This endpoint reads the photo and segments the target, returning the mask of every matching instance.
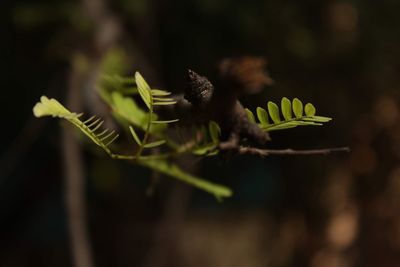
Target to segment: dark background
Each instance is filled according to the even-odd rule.
[[[400,2],[395,0],[337,1],[292,0],[286,1],[143,0],[23,1],[1,1],[0,81],[2,114],[0,176],[0,266],[73,266],[64,195],[65,168],[60,124],[55,120],[33,118],[32,107],[43,94],[66,102],[75,60],[79,54],[91,71],[109,49],[119,45],[126,51],[134,71],[138,69],[151,84],[176,92],[183,91],[185,70],[189,67],[205,75],[210,75],[217,62],[225,57],[248,55],[265,57],[275,84],[259,95],[244,97],[242,102],[253,110],[271,100],[279,103],[281,96],[296,97],[315,104],[319,114],[334,117],[333,121],[323,127],[302,128],[273,133],[271,147],[301,149],[350,145],[352,153],[318,156],[270,157],[265,159],[243,156],[226,161],[214,158],[200,160],[189,159],[194,172],[232,187],[236,195],[220,204],[211,196],[164,177],[152,197],[145,196],[151,172],[124,163],[113,161],[82,143],[89,235],[93,253],[94,266],[297,266],[330,267],[363,266],[400,266],[400,119],[399,115],[400,53]],[[85,112],[96,113],[89,100],[83,97]],[[118,39],[113,37],[114,28],[119,29]],[[96,10],[106,10],[106,15],[98,15]],[[98,9],[98,3],[106,4]]]

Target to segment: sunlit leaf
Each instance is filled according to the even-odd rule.
[[[132,98],[123,96],[120,92],[113,92],[111,95],[112,99],[112,103],[113,111],[124,118],[125,120],[129,121],[129,123],[141,128],[143,131],[146,127],[148,118],[148,113],[139,108]]]
[[[258,107],[257,106],[256,113],[257,111],[257,116],[262,125],[268,125],[269,123],[268,117],[268,113],[264,108]]]
[[[138,90],[141,97],[144,102],[149,109],[151,109],[151,93],[150,88],[146,81],[144,79],[139,72],[136,72],[135,75],[135,80],[138,87]]]
[[[167,96],[171,94],[170,92],[163,90],[155,89],[151,89],[151,94],[154,96]]]
[[[290,121],[292,122],[286,122],[279,124],[268,127],[268,131],[281,130],[293,128],[298,126],[299,124],[294,121]]]
[[[255,117],[251,110],[250,110],[246,108],[245,107],[245,111],[249,120],[254,123],[256,122]]]
[[[285,97],[281,99],[281,108],[283,116],[285,120],[289,120],[292,119],[292,114],[291,103],[289,99]]]
[[[172,98],[157,97],[153,97],[153,101],[168,102],[173,102],[176,100]]]
[[[328,122],[332,120],[332,118],[328,117],[317,116],[313,116],[309,118],[307,117],[306,117],[302,120],[308,121],[312,121],[319,122],[323,123]]]
[[[72,113],[61,104],[55,99],[52,98],[50,99],[45,96],[42,96],[39,102],[34,106],[33,111],[34,115],[37,117],[49,116],[58,117],[74,116],[78,114]]]
[[[303,105],[301,101],[297,98],[294,98],[292,102],[293,113],[295,114],[296,118],[301,118],[303,114]]]
[[[170,101],[166,102],[154,102],[153,105],[163,106],[164,105],[173,105],[177,103],[176,101]]]
[[[307,103],[305,106],[304,110],[307,117],[308,116],[310,117],[315,115],[316,113],[316,109],[311,103]]]
[[[297,121],[298,125],[307,125],[320,126],[324,124],[313,121],[308,121],[302,120],[304,121]]]
[[[112,131],[107,134],[106,135],[107,131],[103,130],[98,135],[96,132],[102,125],[103,121],[98,118],[98,119],[94,116],[85,121],[81,121],[79,118],[83,115],[71,112],[55,99],[50,99],[45,96],[42,96],[39,102],[34,106],[33,111],[34,115],[37,117],[49,116],[62,118],[65,119],[74,125],[84,134],[88,137],[97,145],[104,149],[108,154],[112,154],[108,146],[117,139],[119,135],[114,133],[114,131]]]
[[[273,102],[269,101],[268,104],[268,111],[271,118],[274,123],[278,123],[281,122],[280,116],[279,113],[279,107]]]

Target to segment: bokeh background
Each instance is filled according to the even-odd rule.
[[[328,1],[300,0],[235,1],[231,0],[88,0],[74,1],[52,0],[15,0],[1,2],[0,78],[2,125],[0,172],[0,266],[235,266],[389,267],[400,266],[400,119],[399,115],[400,83],[400,2],[395,0],[332,0]],[[279,102],[282,96],[314,102],[319,114],[333,117],[334,121],[321,128],[298,128],[272,134],[274,148],[310,148],[350,146],[352,153],[323,156],[269,157],[265,159],[243,156],[226,161],[213,158],[200,160],[182,159],[198,174],[232,187],[236,194],[222,203],[204,193],[164,177],[150,198],[146,192],[152,173],[125,163],[113,161],[80,140],[77,162],[82,172],[88,236],[89,248],[89,264],[80,262],[70,236],[66,203],[66,146],[61,125],[55,120],[33,118],[32,107],[43,94],[59,99],[69,107],[76,106],[89,113],[102,114],[102,107],[93,93],[93,76],[106,53],[117,47],[124,52],[131,65],[131,71],[140,70],[150,83],[174,92],[182,92],[187,67],[209,76],[218,61],[225,57],[248,55],[265,57],[275,83],[259,95],[243,97],[242,102],[248,107],[265,106],[268,100]],[[84,75],[75,74],[80,67],[84,68]]]

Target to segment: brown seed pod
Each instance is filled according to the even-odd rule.
[[[259,145],[264,145],[269,139],[268,133],[263,131],[254,123],[249,120],[243,107],[238,99],[238,95],[242,94],[259,92],[266,84],[270,84],[272,81],[266,74],[263,69],[265,65],[265,61],[259,58],[253,58],[247,57],[236,60],[232,59],[224,60],[219,66],[219,82],[215,88],[207,78],[198,74],[191,70],[188,70],[188,83],[185,91],[184,98],[191,103],[192,118],[199,122],[207,122],[211,120],[215,121],[220,125],[222,132],[220,147],[223,150],[230,150],[238,148],[241,139],[246,139]]]
[[[214,89],[214,87],[209,80],[205,77],[200,75],[189,69],[188,68],[187,79],[187,85],[185,89],[184,98],[194,105],[205,105],[210,102]]]

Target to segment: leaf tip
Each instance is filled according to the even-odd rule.
[[[316,113],[316,109],[314,105],[310,103],[307,103],[305,106],[304,110],[306,115],[309,116],[314,116]]]

